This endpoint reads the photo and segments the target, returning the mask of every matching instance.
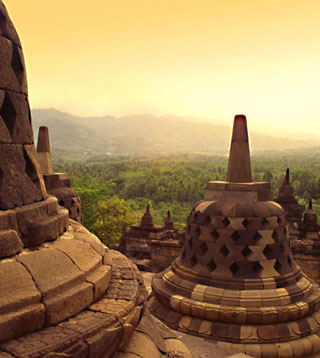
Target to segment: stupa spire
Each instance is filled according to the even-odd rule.
[[[237,182],[241,183],[252,182],[252,178],[249,145],[246,116],[242,115],[236,115],[234,119],[233,130],[230,150],[227,177],[227,182]]]
[[[310,210],[314,209],[313,208],[312,198],[309,199],[308,209]]]
[[[38,133],[37,152],[50,152],[50,147],[49,132],[48,127],[44,126],[40,126],[39,129]]]
[[[54,174],[51,156],[50,146],[49,133],[48,127],[44,126],[39,127],[37,148],[38,158],[40,165],[42,174]]]
[[[288,167],[286,170],[285,183],[289,184],[290,182],[290,170]]]
[[[150,205],[149,202],[146,206],[146,210],[142,217],[141,222],[141,227],[152,227],[153,225],[153,218],[150,211]]]

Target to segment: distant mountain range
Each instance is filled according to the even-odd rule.
[[[110,116],[100,117],[78,117],[52,109],[34,109],[32,113],[34,133],[37,139],[38,127],[42,125],[49,127],[51,146],[53,153],[60,156],[72,157],[73,156],[80,157],[84,155],[90,156],[110,154],[127,154],[131,155],[142,154],[177,154],[192,153],[219,154],[227,154],[229,149],[231,132],[231,126],[226,125],[222,122],[211,122],[197,118],[168,116],[159,117],[150,115],[115,117]],[[293,132],[289,132],[291,136],[285,137],[285,131],[283,137],[279,136],[260,133],[250,130],[250,122],[249,125],[250,146],[253,154],[295,151],[303,148],[320,147],[320,137],[310,134],[302,134],[301,139],[293,139]],[[295,134],[299,138],[299,133]]]

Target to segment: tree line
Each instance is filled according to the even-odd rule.
[[[123,230],[139,221],[147,203],[150,203],[155,223],[161,225],[166,215],[167,210],[170,210],[177,229],[182,230],[191,208],[195,203],[203,198],[206,185],[208,181],[222,181],[226,179],[227,165],[227,157],[221,156],[191,155],[181,155],[152,159],[123,158],[119,159],[113,157],[108,160],[98,161],[55,161],[54,165],[56,172],[66,172],[71,175],[73,188],[78,192],[81,198],[84,224],[87,228],[111,245],[117,242]],[[284,180],[286,168],[290,168],[291,182],[297,196],[301,200],[311,197],[315,200],[316,209],[320,196],[320,162],[318,156],[300,159],[295,157],[285,156],[276,158],[252,157],[253,181],[270,181],[275,197],[281,184]]]

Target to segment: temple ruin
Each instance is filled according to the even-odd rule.
[[[293,258],[289,243],[289,233],[284,210],[279,204],[273,201],[270,183],[259,183],[251,182],[250,160],[246,118],[242,115],[236,115],[234,122],[229,162],[227,182],[208,182],[204,199],[194,207],[187,222],[186,238],[181,256],[164,272],[155,276],[152,282],[153,295],[148,302],[152,313],[173,329],[217,341],[220,346],[233,351],[242,352],[255,357],[290,358],[303,358],[320,351],[320,288],[303,273]]]
[[[140,224],[131,225],[131,229],[123,233],[118,246],[118,250],[123,253],[143,271],[160,272],[166,268],[180,255],[182,247],[182,235],[177,232],[174,227],[174,223],[169,210],[163,226],[155,225],[153,223],[153,218],[150,209],[149,203],[146,208],[146,211],[143,215]]]

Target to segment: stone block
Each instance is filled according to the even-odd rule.
[[[76,232],[76,230],[73,234],[74,239],[77,240],[83,241],[89,243],[91,246],[99,255],[104,256],[106,252],[106,248],[105,247],[97,237],[90,233]]]
[[[19,309],[15,309],[9,313],[0,315],[0,342],[4,342],[41,329],[44,323],[45,319],[45,308],[42,304],[38,303],[39,304],[29,304],[27,307]]]
[[[10,19],[7,11],[3,3],[1,1],[0,6],[0,36],[6,37],[14,43],[20,46],[21,46],[21,44],[17,33],[13,24]]]
[[[108,287],[111,277],[111,267],[106,265],[102,265],[94,271],[86,275],[86,280],[94,285],[94,300],[95,301],[103,295]]]
[[[22,235],[22,240],[25,247],[31,247],[38,246],[42,244],[47,241],[52,241],[56,239],[60,234],[59,229],[60,228],[59,221],[59,216],[54,216],[52,217],[46,217],[27,226],[27,233]]]
[[[68,255],[80,270],[88,274],[94,271],[102,265],[102,257],[93,250],[90,244],[82,241],[78,241],[71,239],[60,238],[53,243],[52,247],[61,251]]]
[[[41,192],[43,200],[47,198],[47,194],[45,185],[39,164],[37,158],[37,154],[35,148],[33,144],[31,145],[25,144],[23,147],[24,151],[24,155],[26,163],[26,171],[29,176]]]
[[[0,295],[0,301],[1,313],[10,313],[11,311],[18,310],[31,304],[35,304],[40,303],[41,298],[41,294],[37,288],[30,274],[22,264],[15,261],[2,261],[0,264],[0,275],[1,289],[7,294]]]
[[[5,210],[14,208],[33,203],[42,200],[43,196],[41,191],[33,181],[34,177],[34,171],[32,165],[28,159],[24,157],[23,146],[18,144],[3,144],[0,153],[0,181],[1,185],[0,188],[1,192],[0,199],[0,209]]]
[[[149,357],[156,358],[161,358],[161,354],[156,346],[148,336],[144,334],[139,332],[135,332],[132,337],[128,344],[124,349],[125,353],[132,353],[136,354],[140,357],[145,358]]]
[[[28,101],[25,95],[13,92],[6,92],[2,105],[0,110],[1,116],[9,131],[9,133],[13,143],[18,144],[33,144],[33,135],[32,131],[30,114]]]
[[[51,352],[44,356],[43,358],[87,358],[89,353],[89,349],[87,344],[82,341],[79,341],[67,348],[61,348],[62,352],[57,351],[55,352]]]
[[[192,356],[190,352],[187,348],[182,342],[177,339],[166,339],[165,342],[167,349],[169,357],[171,352],[172,355],[173,351],[178,357],[180,356],[184,358],[192,358]]]
[[[41,292],[46,309],[46,325],[54,324],[61,321],[78,312],[89,305],[93,300],[93,289],[92,285],[86,282],[84,274],[72,261],[67,255],[60,251],[53,249],[42,249],[21,255],[17,258],[28,270],[32,276],[34,281]]]
[[[17,340],[14,340],[3,343],[1,347],[6,351],[11,353],[16,357],[22,358],[29,357],[42,357],[52,352],[60,352],[73,346],[79,341],[78,335],[75,331],[61,327],[57,326],[43,329],[34,333],[25,335]]]
[[[56,197],[49,195],[47,195],[46,204],[47,209],[47,213],[49,216],[57,214],[58,206],[58,201]]]
[[[26,234],[28,231],[27,227],[31,224],[35,222],[40,221],[42,218],[47,217],[47,209],[45,200],[40,202],[27,205],[15,208],[14,213],[15,213],[18,227],[21,234]]]
[[[4,37],[0,36],[0,46],[1,50],[0,51],[0,88],[2,88],[10,91],[19,92],[21,88],[12,66],[13,52],[14,47],[11,41]]]
[[[93,300],[93,292],[92,285],[85,283],[81,283],[62,292],[48,299],[45,299],[44,302],[46,306],[46,325],[49,326],[61,322],[67,318],[73,315],[79,313],[83,309],[87,307]]]
[[[11,229],[18,232],[19,231],[17,223],[16,213],[12,210],[8,210],[4,211],[0,211],[0,230],[4,230]]]
[[[14,255],[22,250],[23,246],[22,242],[16,231],[12,230],[0,230],[0,258],[8,257]]]
[[[123,300],[109,299],[100,299],[99,301],[95,303],[90,306],[90,309],[94,311],[110,314],[114,315],[120,319],[124,318],[125,317],[133,310],[135,306],[133,302]]]
[[[85,339],[85,340],[89,347],[89,353],[88,358],[94,358],[98,357],[111,358],[116,351],[121,342],[122,328],[118,323],[112,327],[107,328],[98,332],[94,335]]]
[[[44,323],[44,306],[40,303],[41,295],[27,270],[21,264],[14,261],[5,261],[0,263],[0,279],[2,290],[5,294],[0,296],[0,305],[1,309],[0,320],[0,342],[15,338],[23,334],[31,332],[41,328]]]

